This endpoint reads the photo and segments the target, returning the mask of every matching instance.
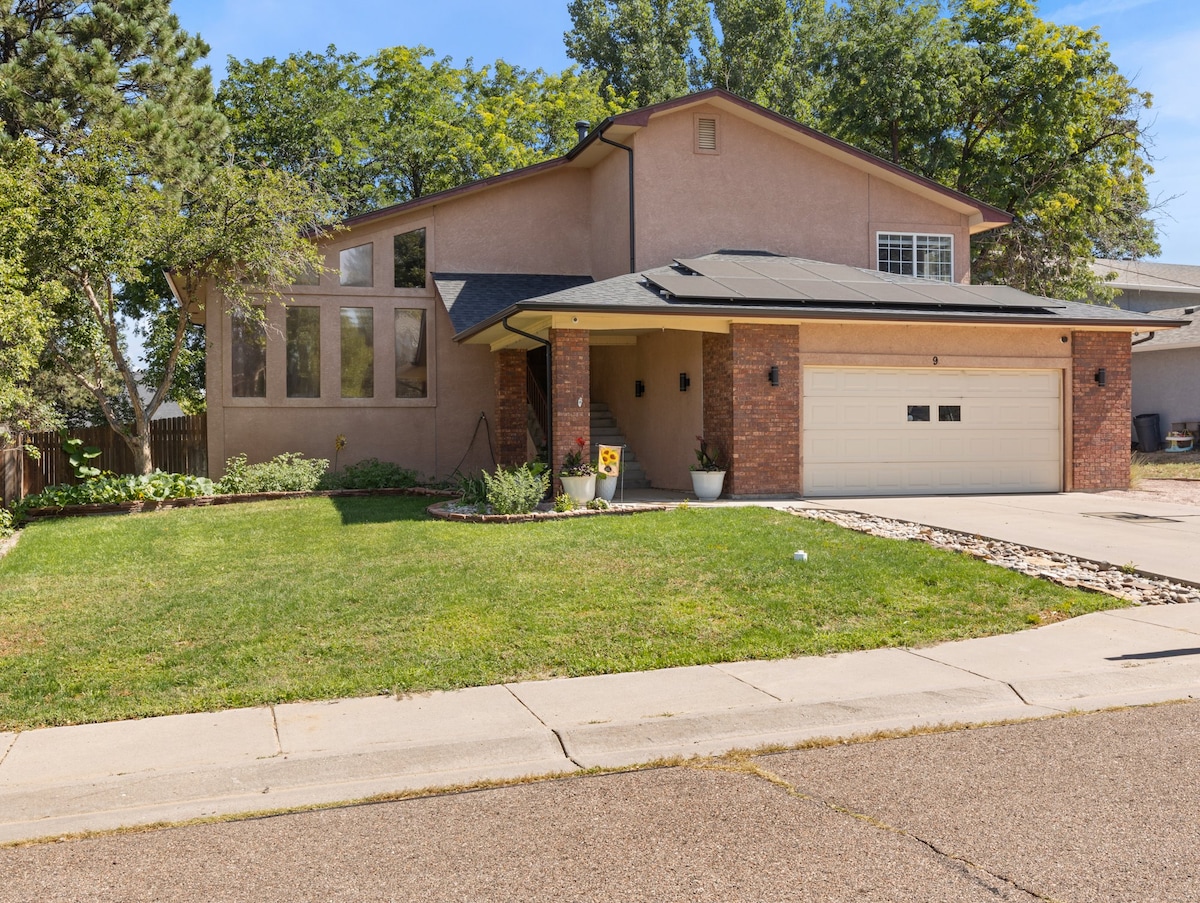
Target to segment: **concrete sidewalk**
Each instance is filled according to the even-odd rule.
[[[617,675],[531,682],[401,698],[383,697],[299,704],[0,734],[0,843],[118,827],[354,800],[377,794],[523,776],[568,773],[591,767],[617,767],[672,756],[714,755],[728,750],[944,723],[973,723],[1200,697],[1200,605],[1174,605],[1093,614],[1021,633],[910,650],[891,649],[816,658],[726,664]]]

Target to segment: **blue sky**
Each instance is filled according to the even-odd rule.
[[[186,31],[198,33],[213,47],[209,58],[217,82],[222,77],[227,56],[254,60],[308,50],[322,50],[329,44],[366,56],[386,46],[423,44],[459,63],[472,57],[477,66],[498,58],[526,68],[558,71],[570,64],[561,36],[570,26],[566,0],[357,0],[345,7],[315,0],[175,0],[172,6]],[[1155,98],[1148,116],[1154,138],[1151,195],[1164,203],[1157,215],[1165,262],[1200,264],[1200,166],[1200,106],[1193,99],[1196,77],[1191,65],[1200,58],[1200,2],[1180,0],[1042,0],[1039,14],[1052,22],[1099,28],[1122,72]]]

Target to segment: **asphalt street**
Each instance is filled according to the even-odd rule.
[[[575,777],[502,788],[248,820],[0,849],[0,901],[544,901],[956,901],[1196,901],[1200,893],[1200,703],[1181,703],[742,758],[698,760],[692,765],[635,772]]]

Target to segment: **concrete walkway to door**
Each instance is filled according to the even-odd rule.
[[[1138,498],[1135,493],[1076,493],[1050,494],[819,499],[787,503],[792,507],[815,507],[854,511],[977,535],[1117,565],[1133,564],[1138,570],[1200,585],[1200,507]]]

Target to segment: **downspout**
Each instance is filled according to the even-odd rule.
[[[553,473],[553,395],[554,389],[552,381],[552,347],[549,341],[515,327],[508,322],[508,315],[501,319],[501,325],[507,330],[542,345],[547,349],[545,366],[546,374],[546,387],[547,409],[546,422],[547,464]]]
[[[1155,335],[1155,331],[1151,331],[1144,338],[1138,339],[1131,341],[1131,347],[1147,342],[1153,339]]]
[[[606,138],[601,130],[599,140],[604,143],[626,151],[628,158],[629,232],[629,273],[636,272],[635,238],[636,234],[635,225],[634,161],[634,153],[632,148]]]

